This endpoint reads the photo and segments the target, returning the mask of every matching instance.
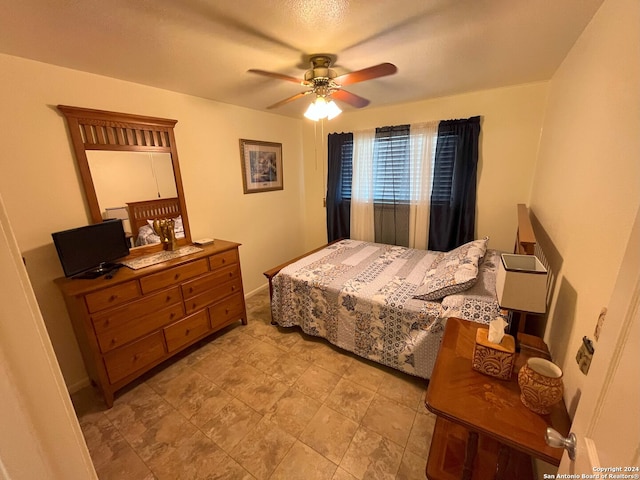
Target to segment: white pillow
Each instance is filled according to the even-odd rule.
[[[472,286],[477,280],[479,261],[484,257],[488,241],[488,237],[467,243],[448,252],[440,254],[433,263],[430,270],[426,273],[424,280],[414,293],[414,298],[424,300],[438,300],[446,296],[464,291]]]

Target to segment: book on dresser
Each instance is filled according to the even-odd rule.
[[[191,345],[213,333],[237,321],[247,324],[247,319],[238,248],[240,244],[216,239],[214,243],[204,246],[194,253],[137,270],[122,267],[114,277],[82,280],[61,277],[55,281],[63,295],[89,377],[100,389],[108,406],[112,407],[115,392],[159,364]]]

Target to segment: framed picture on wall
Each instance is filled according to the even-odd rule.
[[[240,139],[240,148],[242,167],[244,194],[278,190],[283,190],[282,143],[268,142]]]

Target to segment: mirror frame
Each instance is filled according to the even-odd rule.
[[[173,165],[174,179],[184,227],[185,237],[177,240],[179,245],[186,245],[192,243],[174,133],[175,120],[61,105],[57,105],[58,109],[66,119],[92,222],[99,223],[103,221],[102,213],[99,204],[87,157],[87,151],[99,150],[170,153]],[[136,247],[131,250],[131,255],[135,256],[163,250],[162,243]]]

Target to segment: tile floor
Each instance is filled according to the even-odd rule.
[[[249,323],[244,327],[239,322],[151,372],[118,394],[113,408],[107,409],[96,391],[89,387],[73,395],[72,399],[100,480],[284,479],[288,480],[423,479],[435,418],[423,405],[426,382],[362,359],[335,348],[325,341],[305,335],[298,329],[282,329],[270,325],[268,292],[264,290],[247,300]]]

